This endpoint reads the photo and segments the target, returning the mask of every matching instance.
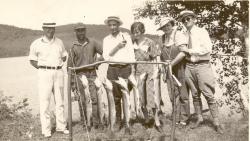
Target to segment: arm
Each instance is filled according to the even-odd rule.
[[[30,61],[30,64],[37,69],[38,69],[38,54],[36,48],[36,42],[35,41],[31,44],[30,49],[29,56],[28,57]]]
[[[119,43],[115,48],[114,48],[110,51],[109,56],[114,56],[121,48],[125,47],[126,43],[124,42]]]
[[[103,54],[103,48],[100,43],[99,45],[99,42],[95,41],[94,41],[95,47],[95,52],[101,55]]]
[[[177,64],[182,60],[184,59],[186,55],[185,54],[184,52],[180,52],[171,62],[170,64],[171,66],[175,66]]]
[[[63,43],[64,42],[61,42],[62,54],[62,58],[61,58],[63,62],[65,62],[67,58],[67,52]]]
[[[187,48],[188,41],[188,37],[181,31],[176,31],[174,38],[174,43],[176,47],[178,47],[180,52],[179,52],[175,58],[171,61],[170,66],[174,66],[184,59],[186,55],[188,52],[188,46]]]
[[[38,69],[38,62],[34,60],[30,60],[30,64],[37,69]]]
[[[74,63],[74,59],[75,55],[73,48],[75,46],[72,46],[69,50],[69,51],[68,55],[69,53],[68,58],[67,67],[73,67]]]

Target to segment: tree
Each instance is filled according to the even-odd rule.
[[[144,6],[134,9],[136,19],[145,18],[155,19],[155,24],[159,23],[162,17],[169,16],[176,18],[181,11],[186,9],[194,11],[197,15],[197,22],[198,26],[206,28],[209,32],[210,36],[213,40],[212,64],[219,67],[218,63],[222,64],[222,68],[217,67],[216,71],[219,76],[217,80],[221,88],[225,88],[223,95],[224,99],[217,102],[222,106],[227,105],[231,108],[231,113],[240,112],[246,113],[245,112],[248,107],[248,100],[246,95],[241,88],[242,85],[248,85],[248,44],[249,14],[248,7],[249,9],[249,1],[235,1],[232,3],[226,4],[223,0],[217,1],[180,1],[158,0],[155,1],[146,1]]]

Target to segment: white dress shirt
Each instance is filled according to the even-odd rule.
[[[188,33],[187,31],[187,37],[188,35],[190,39],[189,46],[189,52],[191,56],[191,58],[194,58],[194,60],[210,60],[210,54],[212,51],[212,43],[210,39],[209,35],[206,29],[198,27],[194,25]]]
[[[63,43],[60,39],[55,37],[51,40],[50,41],[44,36],[36,40],[32,43],[30,47],[29,60],[39,61],[38,62],[38,66],[62,66],[63,64],[62,58],[68,55],[66,51]]]
[[[119,32],[117,36],[114,36],[111,34],[105,37],[103,41],[103,56],[105,60],[113,61],[130,62],[135,61],[135,58],[134,49],[130,35],[127,33],[125,33]],[[117,51],[113,56],[110,56],[109,54],[118,44],[124,40],[125,39],[127,41],[126,46],[122,48]]]

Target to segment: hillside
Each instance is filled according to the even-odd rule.
[[[42,35],[42,31],[15,27],[15,26],[4,25],[0,24],[0,58],[11,57],[24,56],[28,55],[31,42]],[[71,46],[72,43],[75,39],[74,31],[73,30],[74,24],[67,24],[69,25],[64,25],[56,27],[56,36],[62,39],[67,49]],[[88,37],[92,37],[96,39],[102,43],[102,39],[109,33],[109,29],[104,25],[86,25],[87,27],[87,35]],[[129,32],[126,28],[121,30],[124,31]]]

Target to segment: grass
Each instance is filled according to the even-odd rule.
[[[210,114],[211,113],[207,112],[203,115],[205,120],[203,124],[199,127],[195,129],[190,129],[189,126],[185,127],[176,127],[175,141],[248,141],[249,132],[248,134],[249,127],[247,118],[243,118],[239,120],[231,120],[223,121],[224,129],[224,134],[222,135],[218,134],[213,128],[211,120]],[[5,118],[0,121],[0,140],[17,141],[28,141],[26,140],[35,141],[68,141],[68,136],[60,133],[54,132],[56,128],[53,128],[52,133],[52,138],[46,139],[41,135],[41,131],[40,120],[39,116],[32,116],[24,107],[17,112],[13,118]],[[111,134],[111,133],[106,127],[104,130],[93,128],[89,134],[91,141],[123,141],[127,140],[132,141],[166,141],[170,140],[171,124],[170,115],[160,117],[164,126],[163,127],[164,133],[159,133],[155,128],[151,127],[147,129],[139,123],[133,123],[132,128],[132,136],[124,135],[124,129],[118,130],[119,126],[115,124],[115,134]],[[87,133],[82,122],[73,122],[73,141],[87,141]],[[193,116],[191,123],[195,121],[195,117]],[[95,115],[94,120],[95,125],[97,124]],[[55,123],[53,118],[51,123]]]

